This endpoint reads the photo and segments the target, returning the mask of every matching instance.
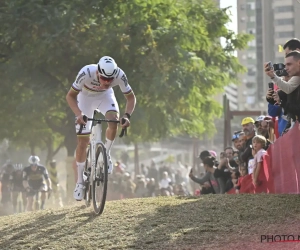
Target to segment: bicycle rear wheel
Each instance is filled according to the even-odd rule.
[[[105,147],[102,143],[98,143],[96,149],[96,157],[94,177],[92,184],[92,196],[94,211],[97,215],[99,215],[103,212],[106,200],[107,189],[108,175],[108,168],[106,151]]]
[[[92,189],[90,183],[90,175],[91,171],[89,162],[90,152],[90,147],[88,147],[86,155],[87,155],[86,160],[84,171],[87,175],[88,180],[85,180],[85,194],[84,198],[86,207],[89,207],[91,205],[92,193]]]

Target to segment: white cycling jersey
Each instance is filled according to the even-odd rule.
[[[99,89],[100,85],[99,80],[98,82],[96,71],[97,73],[97,64],[90,64],[92,65],[87,65],[80,70],[77,76],[75,81],[72,85],[72,89],[78,92],[81,91],[87,95],[90,95],[99,94],[99,92],[104,92],[108,90],[101,90]],[[126,76],[123,70],[119,68],[118,67],[116,76],[114,79],[111,83],[110,88],[114,87],[118,85],[123,93],[125,95],[129,94],[132,90],[129,84]]]
[[[75,81],[72,85],[72,89],[77,92],[80,92],[77,97],[78,106],[81,111],[88,117],[92,117],[95,109],[99,109],[102,114],[104,115],[109,112],[114,112],[119,113],[119,107],[113,91],[112,87],[119,86],[124,95],[130,94],[132,90],[129,84],[126,76],[122,69],[118,68],[117,74],[114,79],[110,84],[110,88],[105,90],[99,89],[100,85],[96,73],[98,69],[97,64],[90,64],[92,65],[87,65],[80,70],[77,76]],[[92,123],[91,121],[88,121],[81,131],[81,135],[87,135],[91,133]],[[76,133],[78,133],[80,126],[79,124],[76,124]]]

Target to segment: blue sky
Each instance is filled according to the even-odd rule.
[[[237,0],[220,0],[220,7],[223,8],[227,7],[232,6],[230,9],[231,14],[231,18],[232,22],[228,24],[228,28],[236,32],[237,34]]]

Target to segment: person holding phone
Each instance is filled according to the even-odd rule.
[[[278,90],[274,91],[274,85],[271,81],[271,83],[269,83],[269,88],[266,95],[266,99],[268,103],[268,114],[272,117],[277,117],[276,121],[275,122],[275,127],[277,128],[275,131],[276,138],[277,138],[282,135],[282,134],[286,127],[288,123],[288,118],[284,115],[283,114],[283,109],[286,103],[287,99],[287,94],[282,91],[283,90]]]

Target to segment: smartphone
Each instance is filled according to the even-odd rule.
[[[274,83],[273,82],[269,82],[268,84],[269,88],[270,89],[274,90]]]

